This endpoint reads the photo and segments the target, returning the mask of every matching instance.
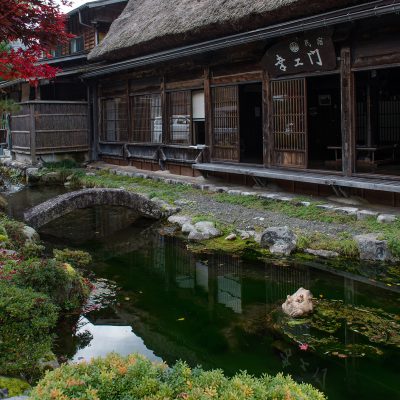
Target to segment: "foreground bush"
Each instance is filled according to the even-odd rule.
[[[36,292],[30,288],[23,289],[9,284],[0,282],[0,375],[5,375],[16,376],[21,373],[31,376],[34,374],[39,361],[51,353],[52,341],[51,330],[55,327],[58,314],[58,310],[56,306],[52,304],[50,300],[46,295]]]
[[[0,281],[6,281],[17,286],[22,288],[29,287],[36,291],[48,295],[57,306],[63,311],[73,311],[79,309],[90,294],[91,286],[87,279],[83,278],[81,274],[73,268],[70,264],[59,262],[53,259],[48,260],[32,259],[24,260],[14,256],[8,256],[0,254]]]
[[[7,393],[7,396],[10,397],[17,396],[22,394],[30,388],[30,385],[26,382],[22,380],[13,378],[9,378],[0,376],[0,392]],[[1,399],[1,394],[0,397]]]
[[[96,359],[89,363],[83,363],[76,365],[65,365],[55,371],[49,372],[33,391],[30,398],[34,400],[130,400],[137,399],[158,400],[174,399],[195,400],[200,399],[243,400],[253,399],[258,400],[321,400],[325,399],[324,395],[310,385],[306,384],[297,384],[289,377],[285,377],[280,374],[275,377],[267,376],[255,378],[243,372],[231,378],[226,378],[221,370],[205,371],[199,368],[191,370],[185,363],[179,362],[170,369],[164,364],[153,364],[142,356],[134,355],[123,357],[111,353],[106,359]]]

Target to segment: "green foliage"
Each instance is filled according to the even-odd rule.
[[[298,235],[298,249],[303,250],[307,249],[335,251],[344,257],[353,258],[357,258],[359,253],[357,244],[350,234],[346,233],[342,233],[337,237],[319,232],[313,232],[311,233],[302,233]]]
[[[191,369],[183,362],[176,363],[171,369],[164,364],[152,363],[142,356],[134,355],[123,357],[112,354],[103,359],[96,359],[88,363],[83,363],[76,365],[64,365],[59,369],[48,373],[31,394],[31,400],[70,400],[74,399],[97,400],[115,400],[146,399],[150,400],[179,399],[202,400],[210,399],[233,400],[264,400],[268,399],[283,400],[289,399],[298,400],[322,400],[326,397],[310,385],[296,383],[290,377],[286,377],[280,374],[275,377],[267,376],[256,378],[243,371],[231,378],[226,378],[221,370],[204,371],[200,368]]]
[[[64,311],[73,311],[79,309],[87,298],[90,292],[91,287],[89,282],[84,278],[70,264],[59,262],[55,260],[46,260],[30,259],[25,261],[14,257],[12,257],[5,261],[0,272],[0,281],[7,281],[21,288],[29,287],[38,292],[48,295],[59,308]]]
[[[0,99],[0,115],[4,113],[12,113],[10,114],[20,111],[21,107],[20,105],[11,99]],[[1,46],[0,49],[1,51]]]
[[[26,239],[24,233],[23,235],[24,224],[18,221],[12,220],[7,217],[2,213],[0,216],[0,221],[1,233],[6,235],[9,239],[7,248],[13,249],[14,250],[18,250],[22,248],[25,244]]]
[[[30,288],[20,288],[0,281],[0,374],[15,376],[18,374],[23,373],[30,377],[34,375],[39,360],[51,351],[52,341],[51,331],[55,326],[57,320],[58,312],[57,307],[51,303],[50,299],[46,295],[36,292]]]
[[[294,319],[282,314],[281,310],[275,312],[276,320],[274,325],[277,330],[283,333],[296,343],[308,343],[313,351],[340,358],[372,356],[383,355],[385,347],[390,346],[400,348],[400,320],[398,316],[385,312],[380,309],[353,306],[337,300],[318,299],[314,301],[314,312],[310,317]],[[359,344],[343,343],[344,328],[360,339],[354,341]]]
[[[90,254],[84,251],[67,249],[61,250],[55,249],[53,252],[56,260],[60,262],[72,264],[75,268],[84,268],[89,266],[92,262],[92,258]]]
[[[8,396],[10,397],[17,396],[22,394],[29,389],[30,389],[30,385],[27,382],[20,379],[3,377],[0,376],[0,390],[3,389],[7,389],[8,391]]]

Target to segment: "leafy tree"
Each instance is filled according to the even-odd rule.
[[[27,80],[35,86],[40,78],[54,78],[58,69],[47,64],[38,62],[44,55],[50,57],[50,50],[61,44],[65,44],[72,36],[65,31],[65,15],[60,11],[60,6],[56,0],[0,0],[0,79],[6,80],[22,78]],[[61,4],[68,5],[68,0],[60,0]],[[12,46],[13,43],[19,43],[19,46]]]

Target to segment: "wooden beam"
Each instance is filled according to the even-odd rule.
[[[166,83],[166,79],[164,75],[160,86],[161,94],[162,119],[162,143],[166,144],[170,142],[169,133],[169,128],[168,113],[167,104]]]
[[[272,116],[273,108],[271,94],[270,78],[267,71],[263,71],[262,88],[263,93],[262,98],[263,127],[263,161],[264,165],[270,167],[272,163],[272,151],[273,147],[272,138],[273,140],[272,131]]]
[[[355,114],[354,99],[355,95],[354,84],[354,74],[351,70],[351,53],[349,47],[343,47],[341,50],[340,72],[341,80],[341,118],[342,140],[342,168],[344,176],[351,176],[354,171],[356,154],[355,149]]]
[[[32,165],[36,165],[37,161],[36,154],[36,123],[35,108],[35,104],[31,104],[29,105],[30,109],[30,145],[31,159]]]
[[[205,121],[206,141],[205,145],[209,146],[210,151],[207,153],[209,158],[211,154],[211,149],[213,145],[212,135],[213,131],[212,126],[212,98],[210,80],[210,71],[209,67],[205,67],[204,72],[204,85],[205,107]]]

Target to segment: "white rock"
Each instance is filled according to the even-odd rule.
[[[168,222],[182,226],[187,223],[191,223],[192,220],[191,217],[183,215],[173,215],[168,218]]]
[[[318,257],[327,258],[335,258],[339,257],[339,253],[333,251],[323,250],[305,249],[304,252]]]
[[[192,231],[196,231],[196,229],[193,224],[192,224],[188,222],[182,225],[182,233],[191,233]]]
[[[234,233],[232,233],[228,235],[225,239],[225,240],[230,241],[236,240],[237,239],[237,235]]]
[[[241,195],[242,192],[239,190],[228,190],[228,194],[233,195]]]
[[[375,218],[378,216],[378,212],[373,211],[369,210],[359,210],[357,213],[357,219],[360,220],[364,220],[370,218]]]
[[[261,247],[265,248],[269,248],[269,251],[274,254],[289,255],[296,249],[297,245],[297,238],[295,234],[286,226],[284,227],[272,227],[265,230],[262,235],[261,240]]]
[[[357,215],[358,209],[359,208],[351,207],[336,207],[338,208],[334,208],[334,211],[341,214],[348,215]]]
[[[22,233],[25,239],[25,243],[35,243],[40,241],[40,237],[36,230],[29,226],[25,225],[22,231]]]
[[[220,231],[216,228],[215,229],[215,224],[212,222],[206,221],[197,222],[194,226],[196,230],[196,231],[209,235],[209,237],[216,237],[220,235]]]
[[[390,214],[380,214],[377,218],[377,222],[381,223],[386,224],[394,223],[396,221],[397,217],[396,215]]]
[[[313,305],[312,300],[313,297],[310,291],[303,288],[299,288],[292,296],[287,295],[287,300],[282,305],[282,309],[285,313],[291,317],[296,318],[308,315],[308,314],[312,313],[313,309]]]
[[[379,239],[379,235],[373,233],[371,234],[358,235],[354,237],[354,238],[357,243],[360,255],[360,260],[377,261],[393,261],[393,257],[388,247],[387,241]]]

